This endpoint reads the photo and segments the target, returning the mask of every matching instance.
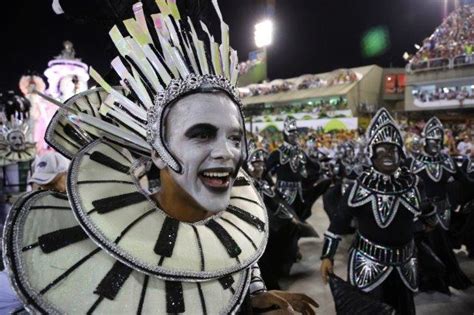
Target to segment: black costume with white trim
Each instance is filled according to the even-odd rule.
[[[296,212],[300,219],[304,221],[311,215],[311,207],[313,203],[324,191],[320,192],[313,185],[318,179],[320,170],[320,166],[314,163],[300,147],[296,144],[291,144],[286,141],[276,150],[271,153],[266,164],[266,171],[271,174],[276,176],[276,188],[279,193],[285,200]],[[286,118],[283,131],[285,139],[292,132],[297,132],[296,121],[294,118]],[[306,187],[307,184],[312,187]]]
[[[456,249],[462,245],[466,245],[470,259],[474,257],[474,162],[471,156],[463,159],[463,160],[459,169],[460,175],[458,185],[456,185],[455,190],[456,194],[453,194],[456,200],[456,204],[459,204],[459,211],[452,213],[450,229],[450,237]]]
[[[334,185],[325,192],[323,196],[323,207],[330,220],[337,215],[336,213],[340,211],[338,204],[341,199],[349,187],[355,183],[357,178],[368,168],[361,157],[365,156],[365,152],[358,152],[357,156],[352,142],[347,142],[338,147],[338,156],[332,168],[332,173]],[[352,221],[341,234],[350,234],[354,232],[353,223]]]
[[[269,219],[269,236],[267,245],[264,253],[259,261],[259,265],[266,287],[271,290],[277,289],[281,289],[279,282],[281,277],[289,275],[291,267],[297,259],[299,234],[299,229],[297,223],[297,215],[284,199],[274,189],[267,178],[253,178],[254,185],[260,194],[266,207]],[[255,148],[255,144],[249,143],[249,157],[245,166],[250,170],[254,167],[252,163],[258,162],[264,163],[268,155],[264,150]]]
[[[442,275],[447,286],[451,286],[458,289],[464,289],[470,286],[471,282],[460,268],[447,235],[450,225],[451,213],[453,210],[453,206],[448,195],[448,186],[455,183],[459,178],[459,174],[455,163],[450,156],[441,152],[435,155],[430,155],[425,152],[417,155],[407,161],[408,164],[413,172],[418,175],[423,182],[426,190],[426,202],[430,203],[435,207],[436,219],[432,223],[436,224],[435,228],[424,237],[424,241],[433,251],[442,262],[446,270],[446,274]],[[430,139],[436,140],[443,143],[444,135],[444,129],[442,124],[437,117],[432,117],[426,124],[422,133],[426,146],[426,141]],[[447,288],[443,288],[442,291],[447,291]]]
[[[350,251],[348,270],[348,277],[351,284],[357,288],[386,303],[390,304],[399,312],[405,314],[414,313],[413,292],[416,292],[418,284],[414,238],[416,228],[415,219],[421,216],[424,208],[417,178],[406,168],[400,168],[392,175],[382,174],[372,167],[361,174],[353,185],[349,188],[340,204],[341,209],[333,219],[325,235],[325,242],[321,258],[333,258],[337,249],[341,232],[354,216],[358,224],[357,233]],[[373,119],[367,132],[369,141],[369,153],[372,157],[374,148],[377,144],[394,144],[403,154],[403,142],[400,132],[389,114],[385,109],[381,109]],[[391,295],[398,295],[403,296],[402,300],[394,301],[386,297]],[[395,293],[393,288],[399,288]]]

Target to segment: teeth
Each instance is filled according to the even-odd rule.
[[[230,173],[228,172],[203,172],[203,175],[207,177],[214,177],[221,178],[225,178],[230,176]]]

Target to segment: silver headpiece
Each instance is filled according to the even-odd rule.
[[[373,149],[376,145],[381,144],[391,144],[395,145],[400,148],[400,150],[404,155],[404,143],[403,138],[399,129],[396,123],[392,117],[389,113],[385,108],[381,108],[376,114],[372,120],[367,131],[368,147],[369,153],[369,157],[372,158],[373,156]]]
[[[292,117],[288,116],[287,116],[284,122],[284,132],[287,136],[288,135],[292,132],[297,131],[297,128],[296,119]]]
[[[248,141],[248,146],[247,144],[248,150],[248,154],[247,163],[260,162],[265,162],[268,157],[268,153],[263,149],[257,147],[255,142],[253,141]]]
[[[439,140],[443,141],[444,137],[444,129],[443,125],[439,119],[437,117],[433,116],[428,121],[425,125],[423,130],[422,133],[422,137],[425,139],[432,139]]]
[[[34,143],[29,143],[28,138],[30,129],[27,122],[17,119],[12,118],[10,121],[5,121],[2,128],[0,130],[0,155],[3,155],[2,152],[21,152],[30,148],[34,148]],[[34,159],[34,156],[30,157]]]

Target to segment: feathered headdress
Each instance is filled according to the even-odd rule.
[[[211,0],[221,22],[221,43],[217,42],[204,23],[200,22],[200,27],[206,35],[204,39],[200,38],[193,23],[190,18],[182,17],[174,0],[155,0],[161,12],[148,17],[144,13],[142,3],[138,2],[133,6],[134,18],[123,21],[128,34],[122,34],[117,26],[112,27],[110,35],[120,55],[111,62],[112,66],[121,79],[122,89],[111,87],[92,67],[89,73],[106,92],[105,99],[101,99],[100,106],[92,110],[94,115],[87,114],[72,106],[62,106],[72,113],[68,118],[83,130],[88,129],[93,133],[126,143],[142,152],[149,152],[156,150],[169,167],[179,173],[182,167],[166,145],[164,123],[166,109],[180,98],[193,93],[225,92],[237,105],[243,118],[239,95],[235,86],[238,78],[238,53],[229,46],[229,27],[222,19],[222,15],[216,0]],[[246,145],[244,141],[244,159],[247,153]]]
[[[35,144],[27,141],[30,129],[26,121],[11,117],[10,121],[3,120],[3,125],[0,131],[0,165],[11,164],[9,163],[29,161],[35,158]]]

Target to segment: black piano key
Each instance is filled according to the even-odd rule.
[[[185,311],[185,307],[184,300],[182,283],[173,281],[165,281],[166,303],[167,313],[173,314],[184,313]]]
[[[154,252],[159,255],[165,257],[171,257],[172,255],[176,240],[179,227],[179,221],[170,217],[166,217],[160,232],[156,243],[154,248]]]
[[[234,180],[234,185],[232,186],[238,187],[245,186],[249,186],[250,184],[250,183],[246,178],[241,176],[242,177],[237,177],[235,181]]]
[[[257,217],[237,207],[230,205],[229,205],[226,211],[228,211],[242,220],[256,227],[259,231],[263,231],[265,228],[265,223]]]
[[[142,202],[147,200],[145,196],[138,192],[132,192],[134,193],[129,193],[121,195],[109,197],[93,201],[92,204],[94,208],[99,214],[103,214],[135,204]]]
[[[233,275],[228,275],[224,277],[218,279],[219,283],[220,283],[224,290],[231,288],[235,281],[232,276]]]
[[[96,162],[115,170],[122,173],[128,173],[130,169],[131,168],[125,165],[124,165],[100,152],[96,151],[90,155],[90,159]]]
[[[87,235],[80,226],[74,226],[74,227],[62,229],[45,234],[38,237],[38,243],[42,251],[47,254],[63,248],[71,244],[87,239]]]
[[[134,270],[118,261],[114,263],[111,269],[102,280],[97,287],[94,292],[94,293],[106,298],[110,300],[114,300],[117,295],[124,284],[132,272]]]
[[[235,258],[236,258],[241,254],[242,250],[228,232],[218,223],[214,220],[210,220],[205,224],[217,237],[223,245],[227,251],[230,257]]]

